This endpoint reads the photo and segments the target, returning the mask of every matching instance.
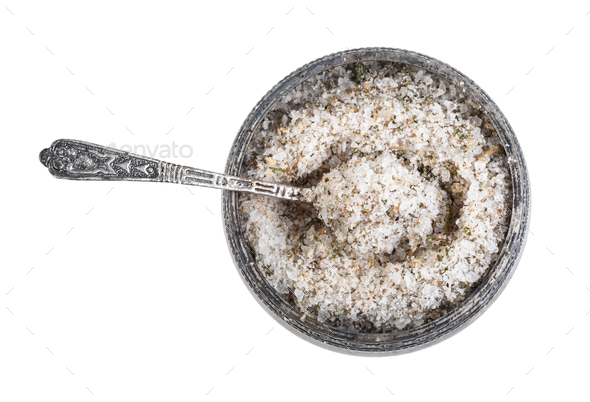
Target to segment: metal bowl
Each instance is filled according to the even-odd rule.
[[[513,274],[523,252],[527,237],[530,209],[530,185],[524,157],[516,137],[509,123],[498,107],[485,92],[470,79],[449,65],[424,55],[409,51],[390,48],[363,48],[340,52],[323,57],[304,66],[289,75],[268,92],[249,114],[235,139],[228,157],[225,173],[238,176],[244,173],[243,164],[249,144],[265,116],[284,95],[310,77],[327,69],[356,62],[383,61],[403,63],[423,69],[444,78],[459,88],[463,88],[467,95],[482,108],[499,134],[508,158],[513,190],[512,213],[509,229],[498,258],[480,284],[462,304],[444,316],[414,329],[388,333],[368,333],[346,332],[319,322],[310,316],[303,323],[300,319],[301,313],[284,299],[266,280],[248,248],[242,226],[238,205],[239,193],[224,191],[222,198],[222,210],[225,233],[229,249],[236,266],[244,281],[260,303],[281,325],[310,342],[337,351],[357,355],[398,354],[417,350],[437,343],[459,332],[481,315],[500,294]]]

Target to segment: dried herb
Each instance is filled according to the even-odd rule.
[[[370,71],[369,70],[363,63],[357,62],[353,64],[354,78],[357,83],[360,84],[364,83],[366,81]]]
[[[289,172],[290,170],[290,168],[283,168],[273,167],[269,167],[269,169],[277,171],[285,172]]]

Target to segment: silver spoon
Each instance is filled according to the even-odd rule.
[[[312,189],[248,179],[211,172],[200,169],[178,165],[139,155],[103,146],[75,140],[60,139],[54,142],[50,147],[43,150],[39,156],[40,160],[49,170],[53,176],[61,179],[80,180],[165,182],[214,188],[228,190],[255,193],[295,201],[309,202]]]

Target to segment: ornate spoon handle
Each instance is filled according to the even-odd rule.
[[[73,140],[60,139],[54,142],[51,146],[40,153],[40,160],[49,170],[52,175],[58,178],[74,180],[131,181],[142,181],[176,183],[186,185],[193,185],[227,190],[249,192],[291,200],[307,202],[311,189],[247,179],[215,173],[190,167],[182,166],[94,144]]]

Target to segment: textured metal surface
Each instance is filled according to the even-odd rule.
[[[501,138],[508,158],[513,189],[512,214],[509,230],[497,260],[476,290],[457,308],[446,315],[415,329],[383,334],[371,334],[340,331],[309,317],[303,322],[299,319],[302,314],[285,301],[267,281],[249,249],[244,236],[238,209],[238,193],[224,192],[222,199],[222,212],[227,243],[236,266],[244,281],[260,303],[284,327],[313,343],[344,353],[371,355],[399,354],[430,346],[462,330],[483,313],[500,294],[513,274],[523,251],[527,236],[530,212],[530,185],[524,157],[516,137],[508,121],[490,97],[470,79],[452,67],[435,59],[410,51],[387,48],[366,48],[341,52],[329,55],[305,65],[288,76],[270,90],[254,108],[237,134],[227,160],[225,172],[230,175],[240,175],[248,146],[264,117],[285,94],[311,76],[330,68],[360,61],[388,61],[405,63],[441,76],[460,88],[484,110]]]
[[[141,181],[164,182],[207,187],[236,191],[243,191],[296,201],[306,201],[311,190],[287,185],[246,179],[173,164],[111,148],[75,140],[57,140],[49,148],[42,150],[39,156],[40,160],[49,170],[52,175],[58,178],[74,180]]]

